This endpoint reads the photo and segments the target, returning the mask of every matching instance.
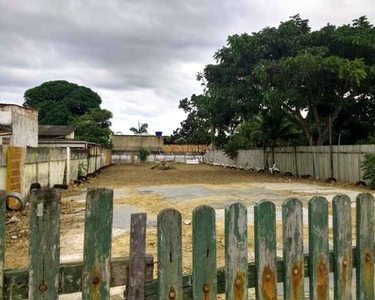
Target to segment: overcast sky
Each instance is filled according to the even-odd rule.
[[[183,0],[102,0],[98,1],[60,0],[0,0],[0,102],[22,104],[25,90],[51,80],[65,80],[89,87],[98,93],[103,100],[102,107],[114,112],[112,130],[128,134],[130,126],[137,126],[137,121],[149,123],[149,133],[160,130],[169,135],[186,116],[178,108],[179,100],[201,91],[200,83],[196,81],[196,74],[213,61],[213,53],[224,45],[229,34],[258,31],[267,26],[276,26],[298,12],[303,18],[308,18],[313,29],[317,29],[329,22],[336,25],[347,23],[360,16],[367,15],[371,22],[375,24],[375,0]]]

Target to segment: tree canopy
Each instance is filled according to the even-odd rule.
[[[74,124],[79,126],[76,131],[76,139],[84,140],[89,142],[98,143],[106,147],[111,147],[110,138],[111,132],[110,128],[112,115],[110,111],[100,108],[102,100],[99,95],[89,88],[65,81],[60,80],[46,82],[36,87],[27,90],[24,95],[24,106],[38,109],[38,120],[40,125],[67,125]]]
[[[203,95],[195,96],[197,95],[192,95],[191,99],[186,98],[180,101],[179,108],[184,110],[184,112],[188,114],[187,119],[180,123],[181,127],[174,130],[170,138],[166,140],[166,143],[175,143],[179,142],[183,143],[185,141],[189,144],[209,144],[211,141],[211,125],[206,115],[204,115],[204,110],[197,107],[201,107],[200,103],[206,101],[206,97]]]
[[[23,105],[27,107],[32,107],[38,109],[39,113],[39,124],[44,125],[68,125],[72,123],[75,118],[87,113],[92,109],[99,108],[102,102],[100,96],[89,88],[65,81],[60,80],[46,82],[36,87],[30,89],[25,92]]]
[[[375,120],[369,113],[375,109],[375,28],[365,17],[361,17],[348,24],[337,26],[329,24],[318,30],[312,31],[307,20],[297,15],[275,27],[268,27],[258,32],[229,36],[227,45],[215,53],[216,64],[207,65],[202,73],[196,78],[201,81],[204,88],[204,94],[180,101],[180,107],[187,104],[194,114],[209,124],[204,126],[211,129],[216,142],[223,135],[232,136],[239,124],[253,119],[255,115],[277,106],[285,118],[294,123],[303,135],[306,144],[322,145],[328,141],[330,125],[337,141],[342,132],[346,140],[353,143],[364,137],[369,136]],[[361,122],[365,122],[368,126],[358,126],[354,112],[358,112]],[[360,135],[355,131],[359,127],[362,131]]]
[[[80,140],[89,141],[95,143],[101,144],[107,148],[111,148],[112,144],[110,138],[112,131],[110,130],[111,122],[109,121],[112,117],[112,113],[108,110],[97,108],[93,108],[90,112],[79,117],[75,120],[75,124],[79,127],[76,130],[76,138]]]

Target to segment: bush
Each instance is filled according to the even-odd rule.
[[[241,147],[236,137],[234,137],[234,138],[224,145],[224,152],[226,156],[233,160],[238,156],[238,150],[242,148]]]
[[[365,155],[365,159],[362,164],[361,166],[364,173],[363,179],[368,180],[370,183],[370,187],[373,189],[375,189],[375,154],[367,154],[369,155]]]
[[[141,148],[139,152],[139,158],[141,162],[146,162],[147,160],[148,155],[150,155],[150,151],[146,148]]]

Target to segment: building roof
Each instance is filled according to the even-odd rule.
[[[95,143],[83,141],[74,140],[62,139],[44,139],[38,141],[38,147],[49,147],[64,148],[68,147],[73,148],[82,148],[86,149],[93,146],[99,146],[101,145]]]
[[[112,135],[113,138],[113,136],[117,137],[158,137],[158,136],[150,134],[116,134]],[[170,136],[165,135],[161,136],[164,138],[168,137]]]
[[[27,107],[20,105],[12,103],[0,103],[0,109],[8,108],[13,107],[24,109],[26,110],[37,111],[37,109],[31,107]]]
[[[38,136],[43,138],[47,138],[56,137],[54,138],[64,137],[71,134],[72,133],[76,130],[77,126],[71,125],[64,126],[56,125],[39,125],[38,131]]]

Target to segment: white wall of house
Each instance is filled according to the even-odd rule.
[[[38,147],[38,114],[37,110],[26,108],[16,105],[12,105],[0,104],[0,125],[10,127],[12,133],[9,145],[14,146],[23,146]]]

